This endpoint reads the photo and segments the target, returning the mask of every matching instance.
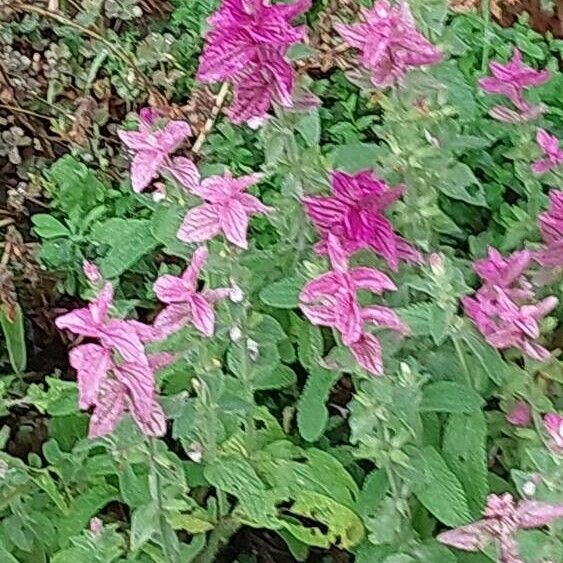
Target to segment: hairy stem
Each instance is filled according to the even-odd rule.
[[[237,520],[232,517],[228,517],[220,521],[214,530],[209,535],[207,544],[204,550],[194,561],[194,563],[213,563],[217,560],[217,556],[222,547],[227,544],[229,540],[240,527],[241,525]]]

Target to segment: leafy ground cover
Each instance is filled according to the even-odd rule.
[[[324,1],[291,3],[109,0],[22,2],[0,1],[0,153],[2,174],[0,288],[2,430],[0,555],[2,561],[279,562],[299,561],[412,563],[553,562],[562,560],[563,470],[561,276],[563,265],[563,110],[559,6],[535,5],[515,20],[514,4],[453,13],[443,1],[377,2]]]

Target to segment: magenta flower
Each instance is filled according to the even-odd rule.
[[[437,536],[437,540],[442,543],[466,551],[475,552],[481,550],[491,542],[496,542],[499,549],[499,560],[503,563],[523,563],[518,550],[518,546],[515,535],[519,530],[542,527],[552,523],[563,516],[563,504],[556,504],[526,500],[515,503],[513,498],[510,494],[506,493],[502,495],[489,495],[484,513],[485,518],[474,523],[441,533]]]
[[[86,307],[78,309],[58,317],[55,322],[56,326],[60,329],[67,329],[78,335],[99,339],[102,346],[106,349],[113,349],[117,351],[125,362],[137,362],[140,357],[144,357],[144,348],[142,341],[133,325],[128,321],[108,318],[108,313],[113,297],[113,287],[108,281],[94,301]]]
[[[406,2],[402,2],[397,6],[391,6],[389,0],[377,0],[371,10],[362,9],[363,22],[351,25],[336,24],[335,29],[349,45],[360,50],[361,54],[360,61],[371,73],[371,81],[377,88],[385,88],[402,80],[408,70],[424,65],[429,65],[439,62],[442,58],[442,53],[417,30],[415,21]]]
[[[515,121],[509,116],[513,113],[527,119],[537,116],[541,112],[529,104],[524,97],[523,92],[527,88],[540,85],[548,81],[550,77],[549,71],[545,69],[539,71],[522,64],[521,52],[516,47],[510,62],[504,65],[496,61],[489,63],[492,75],[481,79],[479,83],[484,91],[491,94],[499,94],[508,98],[519,112],[512,112],[501,106],[496,106],[491,111],[492,116],[504,121]]]
[[[505,259],[495,248],[489,246],[487,259],[476,260],[473,265],[475,271],[483,281],[483,286],[480,291],[484,293],[495,295],[494,290],[495,287],[501,287],[512,299],[531,299],[534,295],[531,284],[526,281],[523,275],[530,264],[532,258],[532,254],[526,250],[515,252]]]
[[[200,186],[191,190],[204,199],[205,203],[188,211],[178,232],[178,239],[187,242],[201,242],[209,240],[221,233],[230,242],[237,246],[245,249],[248,247],[247,236],[249,217],[258,213],[268,213],[274,209],[264,205],[255,197],[244,192],[250,186],[255,184],[261,180],[262,175],[255,174],[234,178],[228,172],[223,176],[212,176],[203,180]]]
[[[226,288],[198,291],[197,286],[199,275],[208,257],[208,250],[204,247],[200,247],[195,252],[191,263],[180,277],[169,275],[160,276],[153,287],[158,298],[167,305],[154,321],[154,325],[159,334],[160,339],[165,338],[176,331],[191,323],[198,330],[206,336],[211,337],[214,332],[215,316],[213,308],[214,303],[229,296],[232,290]]]
[[[559,268],[563,267],[563,191],[552,189],[549,194],[550,200],[550,207],[547,211],[539,215],[538,220],[540,229],[545,243],[545,247],[534,255],[535,260],[543,266],[547,268]]]
[[[472,320],[489,344],[495,348],[502,349],[516,347],[529,356],[540,361],[544,361],[550,357],[550,352],[535,341],[540,337],[539,321],[557,306],[558,300],[552,295],[535,304],[517,305],[501,287],[495,285],[490,291],[484,292],[479,290],[474,297],[466,297],[462,299],[465,312]]]
[[[555,136],[550,134],[540,127],[537,132],[537,141],[545,156],[544,158],[536,161],[532,164],[532,171],[536,174],[542,174],[563,164],[563,151],[560,147],[559,139]]]
[[[349,269],[346,255],[337,238],[330,233],[327,238],[327,249],[330,261],[334,269],[307,283],[300,295],[300,308],[308,319],[315,325],[335,328],[341,333],[343,344],[349,347],[360,365],[371,373],[378,375],[382,373],[381,347],[378,338],[364,330],[364,324],[368,324],[397,331],[403,334],[408,333],[408,328],[390,308],[373,305],[362,310],[357,297],[357,291],[363,289],[378,294],[397,288],[387,275],[372,268],[360,267]]]
[[[384,180],[377,178],[370,170],[351,175],[336,170],[331,176],[332,196],[310,197],[304,198],[304,205],[308,215],[323,236],[319,250],[326,251],[326,236],[331,232],[338,237],[345,251],[349,255],[361,249],[368,248],[384,258],[392,270],[397,270],[399,261],[421,262],[421,254],[405,240],[394,232],[393,227],[384,214],[385,210],[404,194],[404,186],[390,188]]]
[[[231,80],[235,91],[235,100],[230,112],[231,119],[237,123],[264,116],[274,102],[286,107],[292,107],[291,97],[294,81],[294,70],[285,57],[287,51],[290,46],[303,40],[306,32],[306,26],[293,27],[291,21],[310,7],[310,0],[299,0],[292,4],[272,4],[265,0],[224,0],[220,8],[209,20],[211,27],[200,61],[198,79],[206,83]]]
[[[163,436],[166,431],[166,423],[164,414],[156,398],[154,374],[145,360],[144,356],[139,358],[140,361],[117,363],[112,356],[111,350],[96,344],[83,344],[70,351],[69,358],[71,366],[78,372],[79,405],[82,410],[93,408],[89,429],[89,437],[94,438],[111,433],[126,412],[130,413],[139,428],[146,436]]]
[[[545,415],[543,420],[544,426],[550,437],[550,445],[552,450],[556,453],[563,455],[563,416],[556,413],[550,413]]]
[[[357,341],[363,331],[363,319],[356,293],[360,288],[379,294],[388,290],[396,290],[396,286],[387,275],[374,269],[363,267],[349,269],[346,255],[336,236],[329,234],[327,240],[327,249],[330,261],[334,269],[307,283],[300,295],[301,309],[307,317],[313,324],[337,328],[342,333],[344,345],[348,345]]]
[[[527,402],[522,400],[518,400],[513,407],[510,412],[506,415],[506,419],[511,425],[521,427],[525,427],[529,426],[532,420],[532,412],[530,407]]]
[[[189,125],[183,121],[171,121],[162,127],[158,127],[158,112],[150,108],[145,108],[140,111],[139,122],[139,130],[135,132],[119,130],[118,135],[121,141],[131,150],[134,155],[131,167],[132,185],[135,192],[142,192],[162,172],[167,172],[186,188],[190,190],[199,183],[199,173],[192,161],[185,157],[170,157],[172,153],[177,150],[184,140],[191,132]]]
[[[90,283],[95,285],[99,283],[102,279],[100,272],[96,265],[89,261],[85,260],[83,262],[83,269],[85,276]]]

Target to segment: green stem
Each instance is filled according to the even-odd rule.
[[[149,478],[152,483],[152,487],[159,513],[159,524],[163,550],[166,561],[171,563],[175,563],[176,559],[170,551],[170,547],[164,532],[165,529],[168,524],[166,520],[162,498],[162,485],[160,475],[157,468],[156,457],[156,438],[150,438],[148,444],[150,474]]]
[[[222,547],[227,544],[229,540],[239,528],[241,525],[237,520],[232,517],[228,517],[219,522],[214,530],[210,533],[207,544],[204,550],[194,561],[194,563],[215,563],[217,560],[217,556]]]

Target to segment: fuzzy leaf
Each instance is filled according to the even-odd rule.
[[[297,307],[299,303],[299,295],[304,285],[305,281],[300,277],[290,277],[273,283],[263,288],[260,293],[260,299],[266,304],[272,307],[284,309],[293,309]]]
[[[483,412],[479,411],[469,414],[452,414],[448,419],[445,430],[443,442],[443,454],[448,464],[453,470],[461,482],[467,496],[469,507],[474,518],[478,518],[481,514],[489,491],[488,480],[486,441],[487,429]]]
[[[341,376],[339,372],[331,371],[320,368],[315,368],[310,373],[298,404],[297,422],[300,434],[307,442],[313,442],[319,439],[325,430],[329,414],[326,405],[332,386],[339,380]]]
[[[430,383],[423,388],[423,394],[420,409],[423,412],[439,412],[462,413],[469,413],[479,411],[486,402],[472,389],[467,386],[448,381],[440,381],[435,383]]]
[[[311,369],[318,365],[319,361],[322,357],[324,349],[323,337],[320,328],[307,322],[302,324],[298,341],[298,356],[300,361],[306,368]]]
[[[418,451],[412,459],[412,471],[410,483],[414,493],[426,509],[430,512],[441,522],[450,527],[456,527],[468,523],[471,519],[466,496],[460,481],[447,465],[444,459],[437,450],[429,446]]]
[[[32,222],[34,226],[34,232],[41,238],[47,239],[70,236],[70,232],[67,227],[54,217],[48,214],[37,214],[32,217]]]

